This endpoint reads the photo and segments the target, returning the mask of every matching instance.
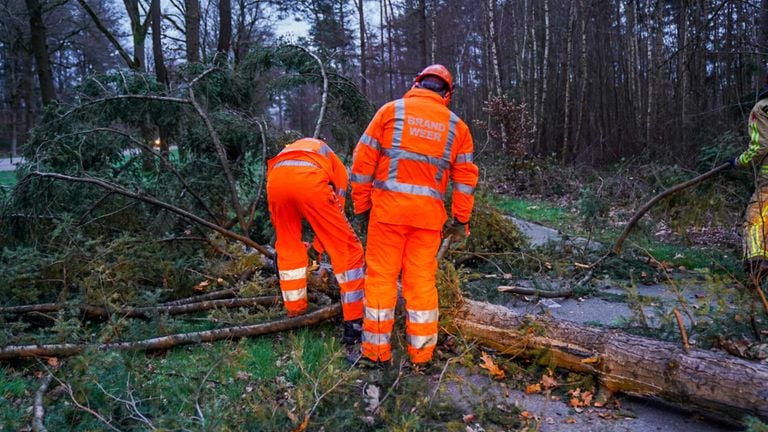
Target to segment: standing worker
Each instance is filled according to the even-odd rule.
[[[397,280],[402,270],[402,294],[405,301],[408,353],[413,364],[418,365],[431,361],[438,336],[438,300],[435,282],[437,266],[436,254],[441,240],[441,232],[447,219],[444,200],[449,178],[452,183],[452,220],[446,227],[446,235],[463,237],[469,234],[468,224],[474,203],[474,191],[478,178],[478,168],[473,162],[473,141],[467,125],[448,108],[453,88],[452,76],[444,66],[435,64],[427,67],[416,77],[413,86],[402,98],[389,102],[379,109],[356,146],[351,170],[352,196],[355,214],[369,220],[366,257],[365,312],[363,323],[362,355],[373,362],[388,362],[391,358],[391,333],[393,328],[398,291]]]
[[[342,342],[348,345],[360,342],[362,328],[364,268],[362,244],[354,232],[344,214],[345,195],[348,184],[348,177],[345,167],[330,147],[323,141],[311,138],[304,138],[286,146],[276,157],[268,161],[267,186],[267,199],[272,222],[276,233],[276,256],[280,286],[288,316],[297,316],[306,312],[308,306],[307,295],[307,249],[302,240],[302,219],[307,220],[320,243],[329,255],[339,285],[344,321]]]
[[[750,167],[754,171],[755,185],[755,190],[750,199],[745,212],[743,234],[744,270],[747,274],[758,279],[768,275],[768,253],[766,239],[768,232],[765,218],[768,212],[768,78],[766,84],[758,93],[756,102],[751,111],[748,124],[749,139],[749,146],[743,153],[731,161],[732,166],[742,168]]]

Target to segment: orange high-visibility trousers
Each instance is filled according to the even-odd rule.
[[[288,315],[297,315],[305,312],[307,308],[306,274],[308,257],[306,248],[302,240],[302,218],[307,221],[329,256],[340,288],[344,320],[360,319],[363,315],[363,300],[364,266],[362,245],[345,216],[339,200],[329,183],[327,173],[307,162],[304,166],[275,165],[267,179],[267,199],[272,222],[275,229],[280,286]]]
[[[747,207],[745,213],[743,229],[743,248],[745,261],[760,259],[768,260],[768,254],[766,240],[768,233],[768,185],[758,186],[750,199]]]
[[[368,236],[366,256],[365,313],[363,323],[362,354],[372,361],[388,361],[391,357],[391,334],[394,323],[397,298],[397,280],[402,270],[402,293],[405,303],[406,336],[408,343],[408,353],[413,363],[422,363],[430,361],[437,342],[438,328],[438,295],[435,283],[437,264],[436,256],[441,240],[441,231],[378,222],[373,216],[368,227]]]

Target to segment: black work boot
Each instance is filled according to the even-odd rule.
[[[342,344],[347,345],[354,345],[361,342],[362,330],[362,318],[359,319],[351,320],[343,322],[343,331]]]

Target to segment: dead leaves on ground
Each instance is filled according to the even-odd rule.
[[[491,356],[484,352],[481,352],[481,363],[478,365],[482,368],[487,370],[493,379],[501,380],[505,378],[506,376],[505,372],[496,365],[493,360]]]

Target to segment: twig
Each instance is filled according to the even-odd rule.
[[[500,292],[511,292],[516,294],[546,298],[567,298],[573,296],[573,289],[568,289],[560,291],[555,291],[541,290],[533,288],[528,288],[516,286],[498,286],[497,289]]]
[[[378,404],[371,414],[374,415],[378,412],[379,409],[392,392],[394,388],[398,386],[399,382],[403,375],[403,369],[406,361],[404,358],[400,363],[397,377],[384,396],[379,402]]]
[[[315,130],[313,136],[316,140],[320,135],[320,131],[326,109],[328,93],[328,78],[323,63],[319,57],[303,46],[295,45],[287,45],[302,50],[314,59],[318,64],[323,80],[323,89],[321,105]]]
[[[683,342],[683,348],[685,352],[688,352],[690,349],[687,333],[685,328],[682,316],[677,309],[672,309],[675,316],[677,323]]]
[[[442,370],[437,382],[434,390],[431,395],[429,400],[428,407],[431,407],[433,400],[436,395],[438,391],[444,376],[450,363],[456,360],[459,357],[453,357],[455,358],[448,359],[445,364]]]
[[[72,401],[77,408],[93,416],[111,430],[118,432],[122,432],[118,428],[114,427],[109,421],[100,414],[92,409],[79,403],[75,397],[73,393],[72,389],[70,385],[56,378],[59,383],[63,386]]]
[[[45,412],[43,402],[43,398],[53,378],[53,374],[49,372],[42,380],[40,386],[35,394],[34,401],[34,417],[32,427],[33,431],[38,432],[46,432],[47,430],[44,425],[44,418]]]
[[[127,396],[131,399],[128,400],[117,397],[106,391],[101,384],[97,382],[96,385],[105,395],[112,399],[125,405],[131,413],[129,418],[137,420],[147,426],[151,430],[157,430],[149,419],[141,413],[138,407],[138,402],[133,396],[130,384],[130,373],[127,378],[126,387]]]
[[[312,414],[319,405],[320,401],[323,399],[340,385],[346,381],[348,377],[347,374],[343,374],[340,379],[335,382],[329,389],[320,395],[317,394],[319,382],[311,377],[305,369],[302,362],[300,360],[298,363],[301,370],[308,379],[313,382],[313,393],[315,396],[315,401],[312,407],[305,413],[305,417],[302,423],[302,430],[305,429]],[[359,360],[359,357],[350,367],[350,371],[354,368]],[[328,362],[322,370],[325,370],[332,362]]]
[[[195,399],[195,408],[201,424],[205,430],[205,418],[201,408],[199,402],[200,395],[205,384],[208,380],[208,378],[213,371],[222,361],[224,357],[219,357],[208,370],[207,372],[201,381],[196,392]]]

